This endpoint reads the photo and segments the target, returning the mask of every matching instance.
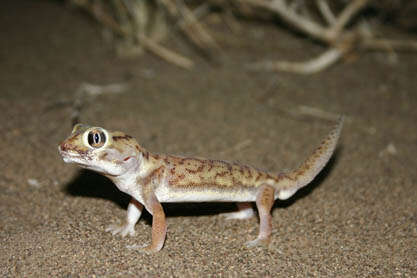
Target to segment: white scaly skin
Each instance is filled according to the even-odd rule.
[[[119,189],[133,197],[128,207],[126,220],[120,225],[111,225],[105,230],[123,236],[135,234],[134,226],[139,219],[144,206],[153,215],[152,232],[152,241],[150,245],[140,250],[148,252],[155,252],[160,250],[164,244],[166,233],[166,226],[165,215],[160,202],[188,202],[227,201],[238,202],[238,212],[225,214],[226,219],[245,219],[255,215],[250,202],[256,202],[260,219],[260,229],[258,238],[246,244],[252,246],[269,243],[272,227],[270,210],[276,199],[288,199],[299,189],[311,182],[326,164],[334,152],[343,124],[341,117],[336,126],[309,157],[296,169],[290,172],[276,175],[262,171],[250,166],[217,160],[190,158],[177,156],[154,154],[141,147],[134,138],[122,132],[106,130],[102,128],[79,124],[75,126],[70,136],[59,145],[59,151],[65,162],[77,164],[82,167],[101,173],[111,179]]]

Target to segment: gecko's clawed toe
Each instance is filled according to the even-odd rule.
[[[150,254],[155,253],[159,251],[160,250],[156,248],[151,245],[146,245],[140,246],[136,244],[132,244],[134,245],[126,245],[127,249],[132,250],[134,250],[140,253]]]
[[[124,224],[112,224],[108,226],[105,230],[107,232],[111,232],[113,236],[114,235],[120,234],[123,237],[127,236],[125,235],[134,236],[136,233],[134,229],[134,226],[127,223]]]
[[[270,241],[270,237],[266,238],[257,238],[257,239],[246,242],[245,246],[249,248],[251,248],[257,246],[262,246],[267,247],[269,245]]]

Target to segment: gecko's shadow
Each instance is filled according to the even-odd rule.
[[[76,177],[67,184],[64,190],[66,193],[72,196],[107,199],[115,203],[122,208],[126,208],[130,200],[130,196],[118,190],[116,186],[107,178],[99,174],[92,171],[81,169]]]
[[[79,196],[93,198],[100,198],[109,200],[115,203],[122,208],[126,209],[130,200],[130,196],[118,190],[114,184],[107,178],[97,173],[87,170],[81,170],[78,176],[68,183],[64,189],[66,193],[72,196]],[[168,217],[191,216],[201,216],[216,215],[220,213],[235,211],[236,207],[234,203],[228,202],[211,202],[207,203],[163,203],[165,213]],[[287,200],[277,200],[272,208],[285,208],[291,206],[292,204],[308,195],[317,188],[333,169],[337,163],[338,158],[343,148],[339,147],[324,169],[318,175],[310,184],[300,190],[293,196]],[[146,222],[151,223],[151,216],[146,212],[142,215]]]

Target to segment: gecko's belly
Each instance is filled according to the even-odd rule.
[[[224,189],[214,188],[210,189],[206,188],[202,189],[198,188],[176,189],[172,189],[165,186],[160,186],[155,192],[157,197],[160,202],[248,202],[256,200],[256,188],[240,189],[236,190],[228,189]]]

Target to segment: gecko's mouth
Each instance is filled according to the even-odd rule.
[[[83,166],[85,163],[83,157],[80,153],[75,150],[69,149],[64,150],[60,147],[62,146],[58,146],[58,150],[65,163],[75,163],[81,166]]]
[[[82,157],[78,154],[74,153],[64,152],[60,151],[60,154],[64,161],[64,162],[68,163],[73,162],[78,162],[81,158]]]

